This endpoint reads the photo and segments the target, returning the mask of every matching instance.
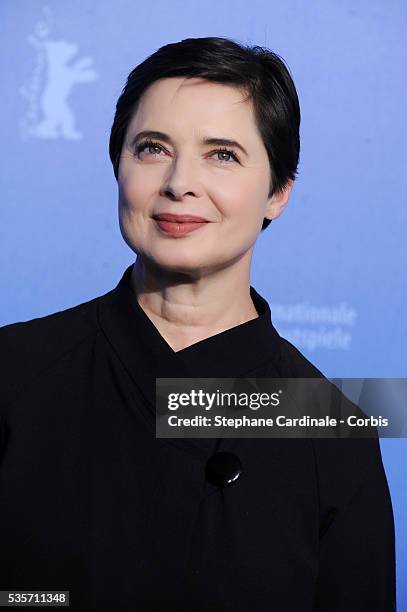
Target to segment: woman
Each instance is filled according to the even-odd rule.
[[[113,290],[84,304],[44,317],[3,327],[0,331],[4,374],[2,405],[1,518],[0,589],[69,591],[72,610],[323,611],[389,611],[395,609],[394,525],[390,497],[377,439],[163,439],[155,437],[155,380],[159,377],[319,377],[323,376],[293,345],[281,338],[272,324],[268,302],[250,285],[250,266],[254,246],[261,231],[283,212],[293,186],[298,165],[300,111],[295,86],[282,60],[267,49],[245,47],[224,38],[199,38],[164,46],[133,70],[118,101],[110,141],[110,154],[119,188],[119,217],[122,236],[137,257]]]

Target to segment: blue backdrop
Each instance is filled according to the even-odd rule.
[[[228,36],[240,42],[267,46],[286,59],[297,87],[302,112],[300,174],[285,213],[260,236],[254,254],[252,284],[269,301],[275,327],[329,377],[406,377],[406,240],[407,218],[405,196],[407,184],[405,144],[407,140],[406,101],[407,90],[406,49],[407,4],[402,0],[338,0],[325,1],[236,0],[228,2],[172,0],[151,2],[78,0],[55,2],[1,0],[0,9],[3,87],[0,99],[2,123],[1,284],[3,292],[0,325],[41,316],[76,305],[112,289],[135,257],[120,236],[117,211],[117,187],[108,155],[108,140],[116,101],[131,69],[163,44],[189,37]],[[406,440],[381,439],[382,453],[392,495],[396,524],[399,610],[407,610],[407,531],[405,522],[407,501]]]

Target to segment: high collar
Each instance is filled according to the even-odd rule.
[[[132,264],[125,271],[116,288],[99,299],[99,323],[105,335],[148,402],[151,411],[155,414],[155,378],[203,378],[216,377],[220,378],[254,376],[256,368],[270,361],[277,367],[280,359],[280,338],[271,321],[271,313],[267,301],[250,285],[250,294],[259,316],[253,319],[202,340],[179,351],[174,351],[166,341],[141,307],[131,285]]]

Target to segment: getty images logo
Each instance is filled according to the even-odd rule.
[[[36,52],[34,69],[30,80],[21,88],[20,93],[28,100],[29,106],[28,111],[21,123],[21,134],[24,140],[29,137],[45,139],[51,139],[80,140],[83,136],[76,126],[76,118],[72,109],[69,104],[68,99],[75,85],[94,81],[99,77],[92,67],[93,60],[89,57],[75,57],[78,52],[78,45],[61,39],[51,38],[49,34],[50,28],[50,14],[49,9],[45,8],[45,19],[38,22],[35,27],[35,32],[28,37],[28,41]]]

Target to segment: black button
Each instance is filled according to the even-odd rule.
[[[217,452],[207,462],[205,473],[207,479],[212,485],[220,487],[226,487],[235,483],[243,472],[241,463],[239,459],[235,454],[228,452]]]

